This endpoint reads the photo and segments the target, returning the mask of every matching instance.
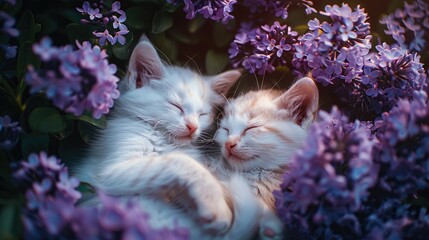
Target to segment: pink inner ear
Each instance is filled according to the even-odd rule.
[[[276,100],[279,107],[283,109],[287,109],[290,113],[291,117],[293,117],[298,124],[302,125],[304,120],[308,119],[310,117],[314,120],[318,105],[318,91],[317,87],[313,81],[309,78],[302,78],[295,83],[287,92],[282,95]]]
[[[138,88],[143,86],[151,79],[158,79],[162,78],[163,74],[163,68],[162,63],[154,47],[148,42],[143,41],[139,43],[134,50],[131,56],[130,60],[129,71],[134,79],[130,79],[128,80],[133,81],[137,89]]]
[[[211,78],[211,85],[213,89],[217,92],[225,95],[227,94],[229,90],[240,77],[242,73],[238,70],[231,70],[222,73]]]

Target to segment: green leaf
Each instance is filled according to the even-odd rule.
[[[35,22],[33,13],[29,10],[26,10],[22,15],[18,21],[17,26],[18,29],[20,33],[18,37],[18,40],[21,46],[23,44],[27,41],[34,42],[35,40]]]
[[[82,15],[74,8],[69,8],[65,7],[67,8],[59,9],[60,11],[58,12],[57,10],[56,14],[58,14],[63,17],[67,19],[69,23],[70,22],[74,22],[72,23],[80,22],[80,20],[82,17]]]
[[[213,34],[214,42],[215,46],[216,46],[220,48],[224,47],[230,43],[232,41],[233,37],[232,33],[226,29],[225,25],[218,23],[216,23],[213,29]]]
[[[173,36],[171,37],[178,41],[187,44],[195,44],[199,43],[200,39],[200,36],[187,34],[179,30],[174,30],[172,29],[168,31],[168,35]]]
[[[91,184],[84,182],[80,182],[79,187],[78,185],[77,190],[83,194],[88,193],[96,193],[96,189]]]
[[[16,94],[13,88],[11,87],[6,79],[0,78],[0,93],[4,93],[5,94],[1,94],[1,96],[8,99],[9,101],[9,102],[18,107],[18,109],[20,108],[19,104],[17,102]],[[5,102],[2,102],[2,107]]]
[[[154,16],[152,20],[152,33],[157,34],[165,32],[167,30],[172,27],[173,23],[173,19],[172,19],[171,15],[164,11],[158,11]]]
[[[297,33],[302,34],[306,33],[309,29],[308,30],[308,25],[306,24],[301,24],[299,25],[294,28],[293,29],[293,30],[299,32]]]
[[[32,130],[36,132],[47,133],[56,133],[61,131],[66,127],[66,123],[59,113],[55,108],[35,108],[31,113],[29,119],[29,124]]]
[[[129,44],[128,46],[127,44],[123,46],[119,45],[119,46],[117,45],[113,46],[112,51],[114,56],[121,60],[127,60],[128,58],[128,48]]]
[[[33,43],[28,41],[23,43],[21,47],[19,49],[17,63],[17,72],[18,78],[24,77],[25,74],[30,64],[36,69],[40,68],[41,61],[40,60],[33,52],[32,47]]]
[[[393,12],[398,8],[402,8],[404,4],[404,1],[402,0],[390,0],[387,9],[385,8],[383,8],[387,10],[384,12],[388,14]],[[379,7],[380,6],[376,3],[378,2],[372,2],[372,4],[375,9]]]
[[[125,22],[127,26],[128,26],[135,29],[141,29],[146,28],[151,24],[152,20],[152,16],[151,15],[148,19],[148,16],[146,12],[146,8],[140,7],[131,7],[126,10],[125,13],[127,16],[127,21]]]
[[[166,3],[163,7],[164,10],[170,13],[172,13],[176,11],[179,7],[181,5],[172,3]]]
[[[88,115],[75,116],[73,115],[67,115],[66,118],[68,119],[79,120],[90,124],[97,127],[101,128],[105,128],[106,126],[106,118],[107,117],[103,116],[99,119],[95,119]]]
[[[88,199],[93,197],[96,196],[97,191],[96,190],[91,184],[84,182],[80,182],[79,187],[78,185],[77,190],[82,194],[82,198],[80,199]]]
[[[49,148],[49,134],[31,133],[24,136],[22,141],[21,148],[22,154],[25,159],[27,158],[29,154],[34,153],[38,153],[42,151],[48,152]]]
[[[173,41],[166,36],[165,33],[161,33],[163,34],[153,35],[151,39],[156,46],[159,50],[160,56],[162,58],[166,61],[169,62],[173,61],[173,62],[177,59],[178,51],[177,45],[175,41]]]
[[[72,23],[66,26],[66,31],[70,42],[74,44],[77,39],[80,42],[87,41],[93,37],[92,31],[95,29],[89,25]]]
[[[222,52],[217,52],[211,49],[207,52],[205,61],[207,73],[210,74],[216,74],[220,72],[225,68],[228,63],[228,57],[226,53]]]
[[[77,128],[75,132],[77,134],[73,134],[59,142],[58,151],[58,155],[63,163],[67,166],[69,166],[75,164],[85,158],[85,153],[81,150],[83,149],[87,149],[88,145],[84,143],[79,133],[79,125],[77,125]]]
[[[84,121],[80,121],[78,124],[78,130],[80,134],[81,139],[86,143],[89,143],[92,138],[92,137],[97,130],[93,125],[89,123]]]
[[[14,5],[6,4],[2,10],[12,15],[16,15],[19,11],[21,8],[23,4],[23,1],[25,0],[17,0],[15,4]]]
[[[74,121],[70,119],[66,118],[68,117],[62,116],[63,119],[66,123],[66,127],[61,131],[53,134],[53,136],[59,140],[62,140],[68,137],[73,133],[74,129]]]
[[[3,239],[13,239],[13,237],[17,238],[22,230],[21,218],[20,213],[20,206],[16,204],[2,204],[2,208],[0,208],[0,238]]]
[[[41,31],[41,27],[42,28],[40,23],[36,23],[35,26],[35,33],[39,33]]]
[[[39,15],[41,16],[37,16],[37,20],[41,25],[42,26],[40,35],[47,35],[51,34],[57,30],[58,28],[58,24],[60,24],[51,17],[53,16],[47,15]]]
[[[206,19],[201,16],[197,15],[196,17],[189,22],[188,26],[188,30],[190,33],[194,33],[200,29],[206,22]]]

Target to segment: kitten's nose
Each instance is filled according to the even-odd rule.
[[[225,143],[225,148],[230,151],[232,149],[237,145],[239,139],[237,138],[232,138],[228,139]]]
[[[190,134],[194,133],[198,128],[198,123],[194,122],[196,121],[192,121],[188,119],[186,121],[186,126],[188,129]]]
[[[187,128],[188,128],[190,133],[193,133],[197,130],[198,126],[194,124],[186,124]]]

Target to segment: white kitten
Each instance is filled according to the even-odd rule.
[[[143,40],[135,48],[130,59],[128,73],[121,86],[122,94],[108,120],[107,125],[92,144],[87,157],[75,171],[76,176],[81,180],[110,195],[128,199],[132,197],[138,198],[151,217],[152,223],[158,226],[172,226],[178,221],[179,225],[190,228],[192,238],[202,235],[208,238],[212,237],[204,232],[224,233],[230,229],[233,218],[233,212],[248,211],[251,218],[257,218],[258,210],[255,201],[249,200],[251,192],[240,178],[221,184],[200,162],[202,157],[199,151],[191,145],[191,141],[197,139],[201,132],[212,123],[214,106],[223,103],[225,98],[221,97],[242,74],[236,70],[228,71],[215,76],[205,77],[185,68],[166,66],[162,63],[154,48],[147,40]],[[240,231],[246,234],[250,231],[243,232],[236,220],[226,238],[233,236],[241,236]],[[229,200],[224,188],[242,189]],[[94,199],[86,204],[96,204],[98,200]],[[230,201],[236,206],[232,210]]]
[[[220,162],[212,164],[211,168],[220,178],[227,179],[231,173],[238,172],[245,178],[265,206],[265,213],[261,220],[261,238],[281,238],[282,225],[275,215],[274,210],[274,197],[272,192],[279,189],[282,181],[282,175],[286,171],[292,155],[302,144],[308,129],[315,118],[318,107],[318,90],[312,79],[306,77],[297,81],[290,89],[285,92],[270,90],[252,91],[228,102],[224,110],[224,114],[215,137],[216,142],[220,145],[223,158]]]

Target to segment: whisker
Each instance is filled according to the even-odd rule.
[[[238,81],[237,85],[235,89],[232,97],[235,98],[237,92],[241,83],[242,79],[241,77]]]
[[[153,45],[159,53],[163,56],[164,56],[167,61],[167,63],[166,61],[167,65],[172,66],[172,63],[166,54],[157,47]]]

